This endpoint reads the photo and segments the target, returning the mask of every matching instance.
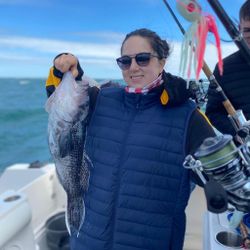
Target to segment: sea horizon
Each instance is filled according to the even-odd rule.
[[[6,77],[0,77],[0,83],[2,87],[0,94],[0,175],[4,170],[5,168],[13,164],[20,163],[30,163],[38,161],[42,163],[52,162],[47,141],[47,129],[48,115],[44,108],[47,98],[45,87],[46,78]],[[105,79],[97,78],[96,81],[100,84],[104,83],[110,80],[124,84],[123,79]]]
[[[45,88],[45,84],[46,78],[8,77],[0,77],[0,83],[2,87],[0,94],[0,175],[5,168],[13,164],[20,163],[31,163],[39,160],[42,163],[52,162],[47,141],[47,127],[48,115],[45,110],[44,106],[47,99]],[[99,84],[109,80],[97,78],[95,79]],[[111,79],[114,81],[122,82],[122,79]]]

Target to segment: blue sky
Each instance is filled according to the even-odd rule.
[[[165,69],[178,75],[179,51],[182,36],[162,0],[126,0],[122,1],[116,0],[48,0],[0,0],[0,77],[46,77],[54,56],[61,52],[71,52],[79,57],[82,67],[88,76],[96,78],[121,78],[121,73],[114,59],[119,56],[120,45],[126,33],[138,28],[146,27],[154,30],[163,38],[171,43],[172,52]],[[220,0],[221,3],[231,18],[238,20],[238,11],[244,0]],[[210,35],[205,59],[212,70],[217,60],[216,50],[213,44],[213,37]],[[237,50],[233,43],[227,43],[222,46],[223,55],[225,56]],[[183,18],[178,15],[175,5],[175,0],[168,0],[171,6],[186,29],[189,24]],[[223,39],[230,39],[223,26],[216,17],[220,35]],[[205,12],[213,13],[207,1],[203,0],[199,2]]]

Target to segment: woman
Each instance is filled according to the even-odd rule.
[[[122,71],[124,80],[127,84],[126,88],[109,87],[101,89],[98,94],[91,116],[87,131],[85,148],[94,166],[91,173],[88,191],[85,198],[86,213],[84,222],[78,237],[72,237],[71,249],[84,250],[157,250],[181,250],[183,246],[185,227],[185,210],[190,194],[190,173],[182,165],[186,155],[194,152],[206,137],[214,136],[213,130],[205,119],[197,109],[195,104],[189,99],[185,81],[164,71],[165,62],[169,54],[169,47],[166,41],[162,40],[155,32],[147,29],[139,29],[128,34],[122,44],[121,49],[121,57],[116,60]],[[58,55],[54,62],[54,67],[61,75],[69,70],[78,78],[82,77],[78,73],[80,68],[77,58],[68,54]],[[52,85],[47,84],[47,90]]]

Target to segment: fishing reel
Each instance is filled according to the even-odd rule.
[[[219,136],[207,138],[193,155],[188,155],[185,159],[183,166],[188,169],[192,169],[200,178],[204,184],[206,190],[206,185],[210,179],[221,185],[226,192],[228,202],[235,206],[237,210],[244,212],[250,212],[250,148],[247,142],[238,147],[237,148],[231,135],[219,135]],[[216,196],[216,188],[214,188],[214,193],[209,192],[212,196]],[[217,212],[223,212],[222,210]]]

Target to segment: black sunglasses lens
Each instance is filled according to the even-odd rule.
[[[133,57],[127,56],[123,56],[117,59],[118,66],[123,70],[126,70],[130,68],[132,62],[132,58],[135,58],[136,62],[139,66],[147,66],[149,63],[152,56],[151,53],[140,53]]]
[[[149,63],[151,56],[151,54],[149,53],[139,53],[141,54],[137,54],[135,58],[136,61],[139,66],[147,66]]]
[[[124,69],[128,69],[130,67],[132,60],[133,59],[128,56],[123,56],[119,58],[118,57],[117,62],[119,67],[124,70]]]

